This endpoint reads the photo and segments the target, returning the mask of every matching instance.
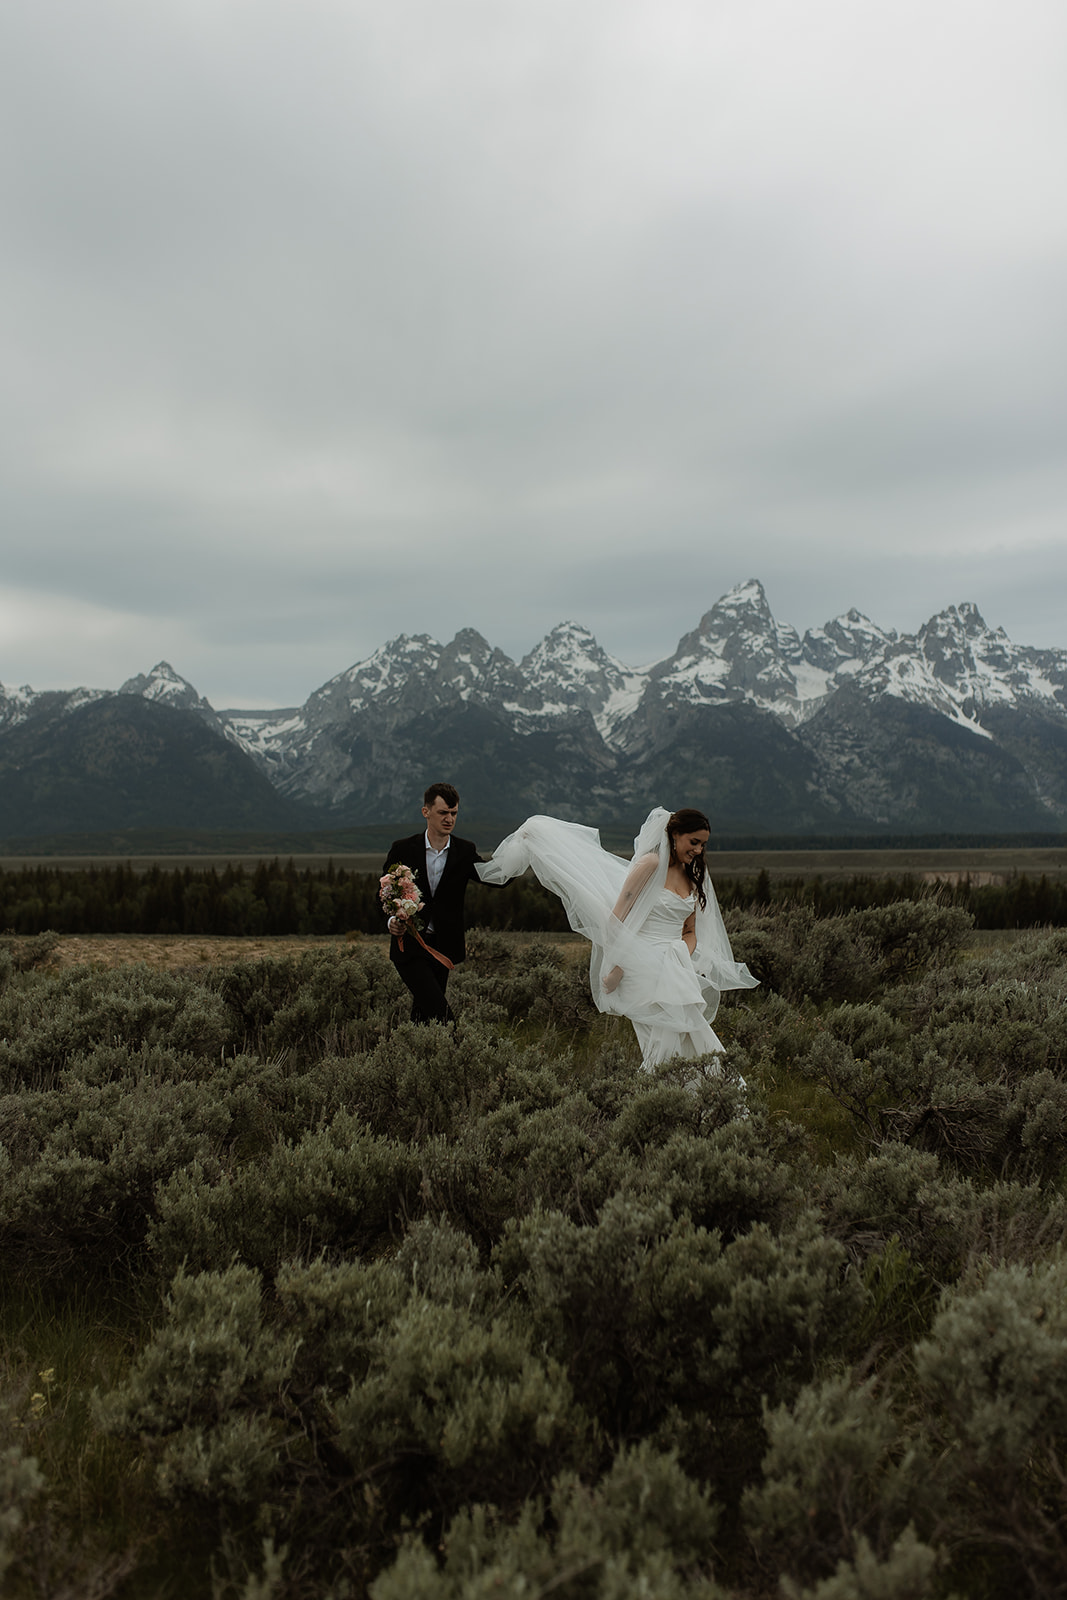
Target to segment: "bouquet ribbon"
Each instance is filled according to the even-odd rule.
[[[418,931],[410,930],[417,943],[432,957],[438,961],[449,970],[453,970],[454,964],[449,958],[427,945]],[[396,935],[399,949],[402,954],[404,946],[403,942],[405,934]]]

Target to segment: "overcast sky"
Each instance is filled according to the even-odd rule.
[[[941,608],[968,599],[1019,643],[1067,648],[1067,6],[1059,0],[198,0],[4,0],[0,12],[0,405],[0,682],[112,688],[164,657],[218,707],[290,705],[400,632],[450,637],[469,625],[517,660],[564,618],[585,623],[608,651],[633,666],[662,658],[732,584],[759,577],[777,618],[804,631],[855,605],[883,626],[910,632]]]

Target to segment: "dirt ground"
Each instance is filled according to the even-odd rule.
[[[86,964],[103,969],[139,964],[158,969],[187,970],[222,964],[265,959],[280,959],[314,949],[379,946],[385,951],[389,942],[386,936],[355,935],[351,936],[218,937],[198,935],[130,935],[107,935],[61,936],[47,963],[52,970]],[[546,939],[570,960],[584,960],[589,948],[584,940],[575,935],[513,935],[514,940]]]
[[[51,968],[63,968],[83,964],[103,968],[140,964],[155,968],[174,970],[261,959],[279,959],[313,949],[345,945],[344,938],[322,936],[258,938],[214,937],[195,935],[86,935],[61,937],[49,961]],[[368,938],[357,942],[386,944],[386,940]]]

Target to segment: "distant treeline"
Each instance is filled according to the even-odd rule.
[[[830,916],[860,909],[889,905],[904,900],[935,899],[941,905],[961,907],[973,916],[976,928],[989,930],[1067,925],[1067,882],[1019,874],[998,885],[971,881],[965,873],[956,881],[930,882],[913,874],[863,875],[825,879],[819,876],[772,877],[765,869],[756,876],[716,882],[716,890],[723,909],[735,908],[750,910],[789,903],[810,905],[818,916]]]
[[[248,869],[240,865],[211,870],[153,867],[141,873],[122,863],[80,870],[38,866],[0,872],[0,929],[28,935],[50,930],[63,934],[193,934],[227,936],[334,935],[384,932],[375,875],[333,868],[303,869],[276,860]],[[749,910],[789,903],[809,904],[818,915],[825,916],[912,899],[928,898],[969,911],[979,929],[1067,926],[1067,883],[1020,874],[1002,884],[928,883],[913,875],[833,877],[772,877],[765,869],[759,875],[719,880],[716,886],[722,908]],[[468,923],[497,931],[559,932],[567,926],[559,901],[528,876],[495,890],[473,884],[468,892]]]
[[[50,930],[63,934],[192,934],[224,936],[320,935],[385,932],[384,919],[378,899],[377,876],[337,869],[331,863],[314,871],[274,860],[249,870],[239,865],[217,870],[153,867],[141,873],[122,863],[79,870],[38,866],[0,872],[0,928],[26,935]],[[468,893],[468,923],[499,931],[559,931],[567,927],[559,901],[530,878],[494,890],[472,885]]]

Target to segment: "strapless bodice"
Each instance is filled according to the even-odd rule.
[[[640,930],[640,936],[656,943],[668,943],[681,939],[684,923],[694,909],[695,900],[693,895],[682,898],[669,889],[664,888],[653,905]]]

